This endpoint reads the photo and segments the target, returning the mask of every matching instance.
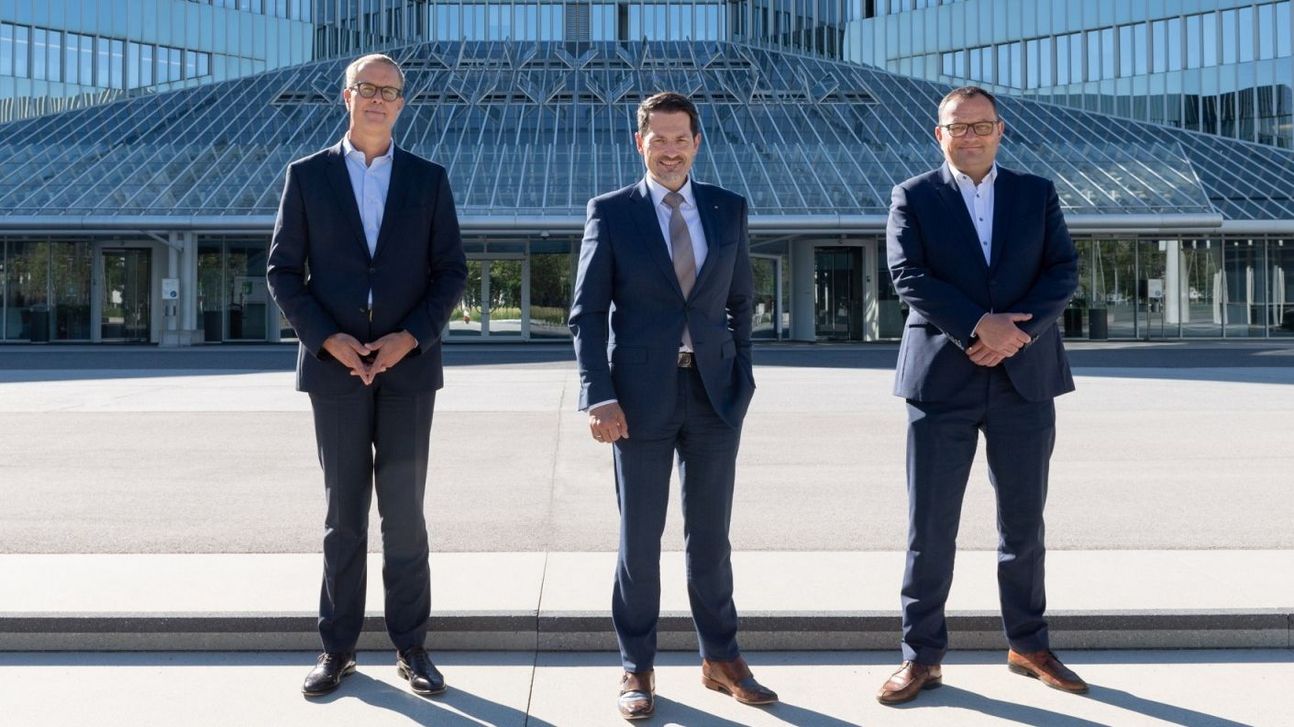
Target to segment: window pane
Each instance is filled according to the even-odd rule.
[[[107,87],[109,84],[110,72],[110,53],[107,39],[99,38],[96,41],[95,85],[101,87]]]
[[[1037,38],[1026,42],[1027,81],[1026,86],[1030,89],[1035,89],[1039,87],[1040,67],[1040,60],[1039,56],[1040,44]]]
[[[1210,67],[1218,65],[1217,14],[1209,12],[1203,16],[1202,35],[1202,67]]]
[[[1238,19],[1239,41],[1238,45],[1240,62],[1247,62],[1255,59],[1254,26],[1254,10],[1251,6],[1239,9]]]
[[[154,46],[150,45],[143,45],[141,49],[140,78],[140,82],[141,86],[151,86],[154,82]]]
[[[1097,81],[1101,79],[1101,51],[1100,30],[1094,30],[1087,33],[1087,68],[1086,81]]]
[[[1056,56],[1057,60],[1056,71],[1056,85],[1064,85],[1070,83],[1069,49],[1069,36],[1062,35],[1056,38]]]
[[[18,77],[27,77],[30,69],[28,61],[29,55],[30,29],[24,26],[15,26],[14,33],[14,75]]]
[[[1083,49],[1082,34],[1078,32],[1070,34],[1070,77],[1071,83],[1077,83],[1083,81]]]
[[[1201,48],[1201,19],[1199,15],[1191,15],[1186,20],[1186,48],[1187,54],[1186,67],[1191,69],[1200,67],[1202,55]]]
[[[1237,10],[1225,10],[1222,14],[1222,35],[1221,39],[1222,53],[1222,60],[1224,64],[1236,63],[1239,57],[1238,46]]]
[[[1275,57],[1275,39],[1274,35],[1276,31],[1274,5],[1269,3],[1258,7],[1258,24],[1257,28],[1259,36],[1259,49],[1258,54],[1260,59],[1270,59]],[[1288,32],[1288,26],[1284,29]]]
[[[1040,47],[1040,59],[1038,70],[1039,87],[1049,87],[1053,85],[1052,70],[1052,41],[1051,37],[1041,38]]]
[[[1276,52],[1277,57],[1290,57],[1294,52],[1291,47],[1292,37],[1291,26],[1291,0],[1286,0],[1276,4],[1276,19],[1275,23],[1277,47]]]
[[[1135,56],[1133,37],[1133,27],[1124,25],[1119,28],[1119,46],[1118,50],[1120,71],[1120,77],[1129,77],[1133,75],[1134,71],[1134,67],[1133,60]]]
[[[46,65],[47,59],[47,50],[48,44],[46,31],[42,29],[35,29],[32,38],[33,56],[32,78],[39,80],[45,80],[47,77]]]
[[[120,40],[111,40],[111,87],[119,89],[124,88],[124,41]]]
[[[1183,66],[1183,55],[1182,51],[1183,31],[1183,24],[1181,18],[1173,18],[1168,21],[1168,69],[1171,71],[1181,70]]]
[[[1134,73],[1137,75],[1146,75],[1149,71],[1149,45],[1148,34],[1149,32],[1148,23],[1139,23],[1134,26]]]
[[[63,64],[66,69],[66,73],[65,78],[66,82],[74,84],[78,82],[78,74],[79,66],[77,57],[79,48],[80,36],[73,33],[68,33],[65,40]]]
[[[48,56],[49,64],[47,78],[52,81],[58,81],[62,80],[62,75],[61,71],[62,63],[62,33],[58,31],[49,31],[47,36],[48,44]]]
[[[13,61],[14,45],[13,40],[14,32],[14,26],[7,23],[0,23],[0,75],[6,76],[13,75]]]
[[[1168,60],[1167,21],[1156,21],[1152,23],[1153,63],[1152,71],[1157,73],[1168,71]]]

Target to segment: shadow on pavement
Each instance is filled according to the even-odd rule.
[[[1189,725],[1193,727],[1249,727],[1243,723],[1190,709],[1147,699],[1125,691],[1091,684],[1087,698],[1117,707],[1127,711],[1174,724]]]
[[[1101,723],[1046,709],[1000,700],[946,684],[939,688],[923,693],[919,699],[904,704],[896,705],[889,708],[904,712],[918,712],[923,709],[943,709],[954,708],[976,712],[1005,722],[1052,727],[1107,727]]]
[[[556,727],[545,721],[536,719],[519,710],[475,695],[450,685],[444,695],[424,698],[400,688],[373,678],[360,671],[350,676],[338,691],[323,697],[308,699],[312,703],[324,704],[347,699],[356,699],[372,707],[392,712],[407,717],[416,723],[450,727],[478,727],[482,724],[534,727]]]

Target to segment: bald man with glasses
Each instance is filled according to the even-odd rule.
[[[1043,517],[1055,431],[1054,398],[1075,388],[1056,323],[1077,287],[1077,258],[1052,181],[999,167],[994,161],[1004,129],[993,95],[975,86],[951,91],[939,105],[939,120],[934,132],[946,159],[941,167],[895,186],[887,226],[888,263],[896,291],[909,310],[898,359],[895,394],[906,398],[908,415],[907,482],[909,498],[909,537],[901,601],[903,663],[876,694],[881,704],[899,704],[942,684],[941,662],[949,645],[944,610],[951,583],[961,505],[980,432],[985,438],[990,480],[996,492],[999,536],[997,575],[1010,670],[1069,693],[1085,693],[1088,686],[1050,651],[1045,611]]]

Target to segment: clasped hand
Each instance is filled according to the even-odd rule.
[[[383,373],[400,361],[418,345],[416,339],[405,330],[385,335],[370,343],[362,343],[347,333],[336,333],[324,341],[324,349],[343,365],[350,370],[351,375],[360,377],[365,386],[371,385],[377,375]]]
[[[992,367],[997,366],[1004,360],[1014,355],[1031,343],[1032,339],[1027,333],[1019,329],[1015,324],[1030,320],[1033,315],[1025,313],[996,313],[984,315],[974,331],[977,341],[965,351],[971,361],[979,366]]]

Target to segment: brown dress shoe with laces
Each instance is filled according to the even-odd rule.
[[[740,703],[750,705],[766,705],[778,702],[778,695],[755,680],[744,658],[739,657],[730,661],[722,661],[703,659],[702,670],[702,684],[709,689],[733,696]]]
[[[889,677],[877,694],[877,699],[881,704],[892,705],[904,703],[915,699],[922,690],[934,689],[942,685],[941,665],[928,665],[905,660],[897,672]]]
[[[1077,674],[1062,664],[1058,658],[1050,650],[1028,653],[1021,653],[1011,649],[1008,653],[1008,669],[1014,673],[1035,678],[1052,688],[1076,694],[1083,694],[1088,692],[1089,687]]]
[[[635,720],[647,718],[654,713],[654,671],[638,673],[625,672],[620,682],[620,689],[618,701],[618,709],[621,716],[627,720]]]

